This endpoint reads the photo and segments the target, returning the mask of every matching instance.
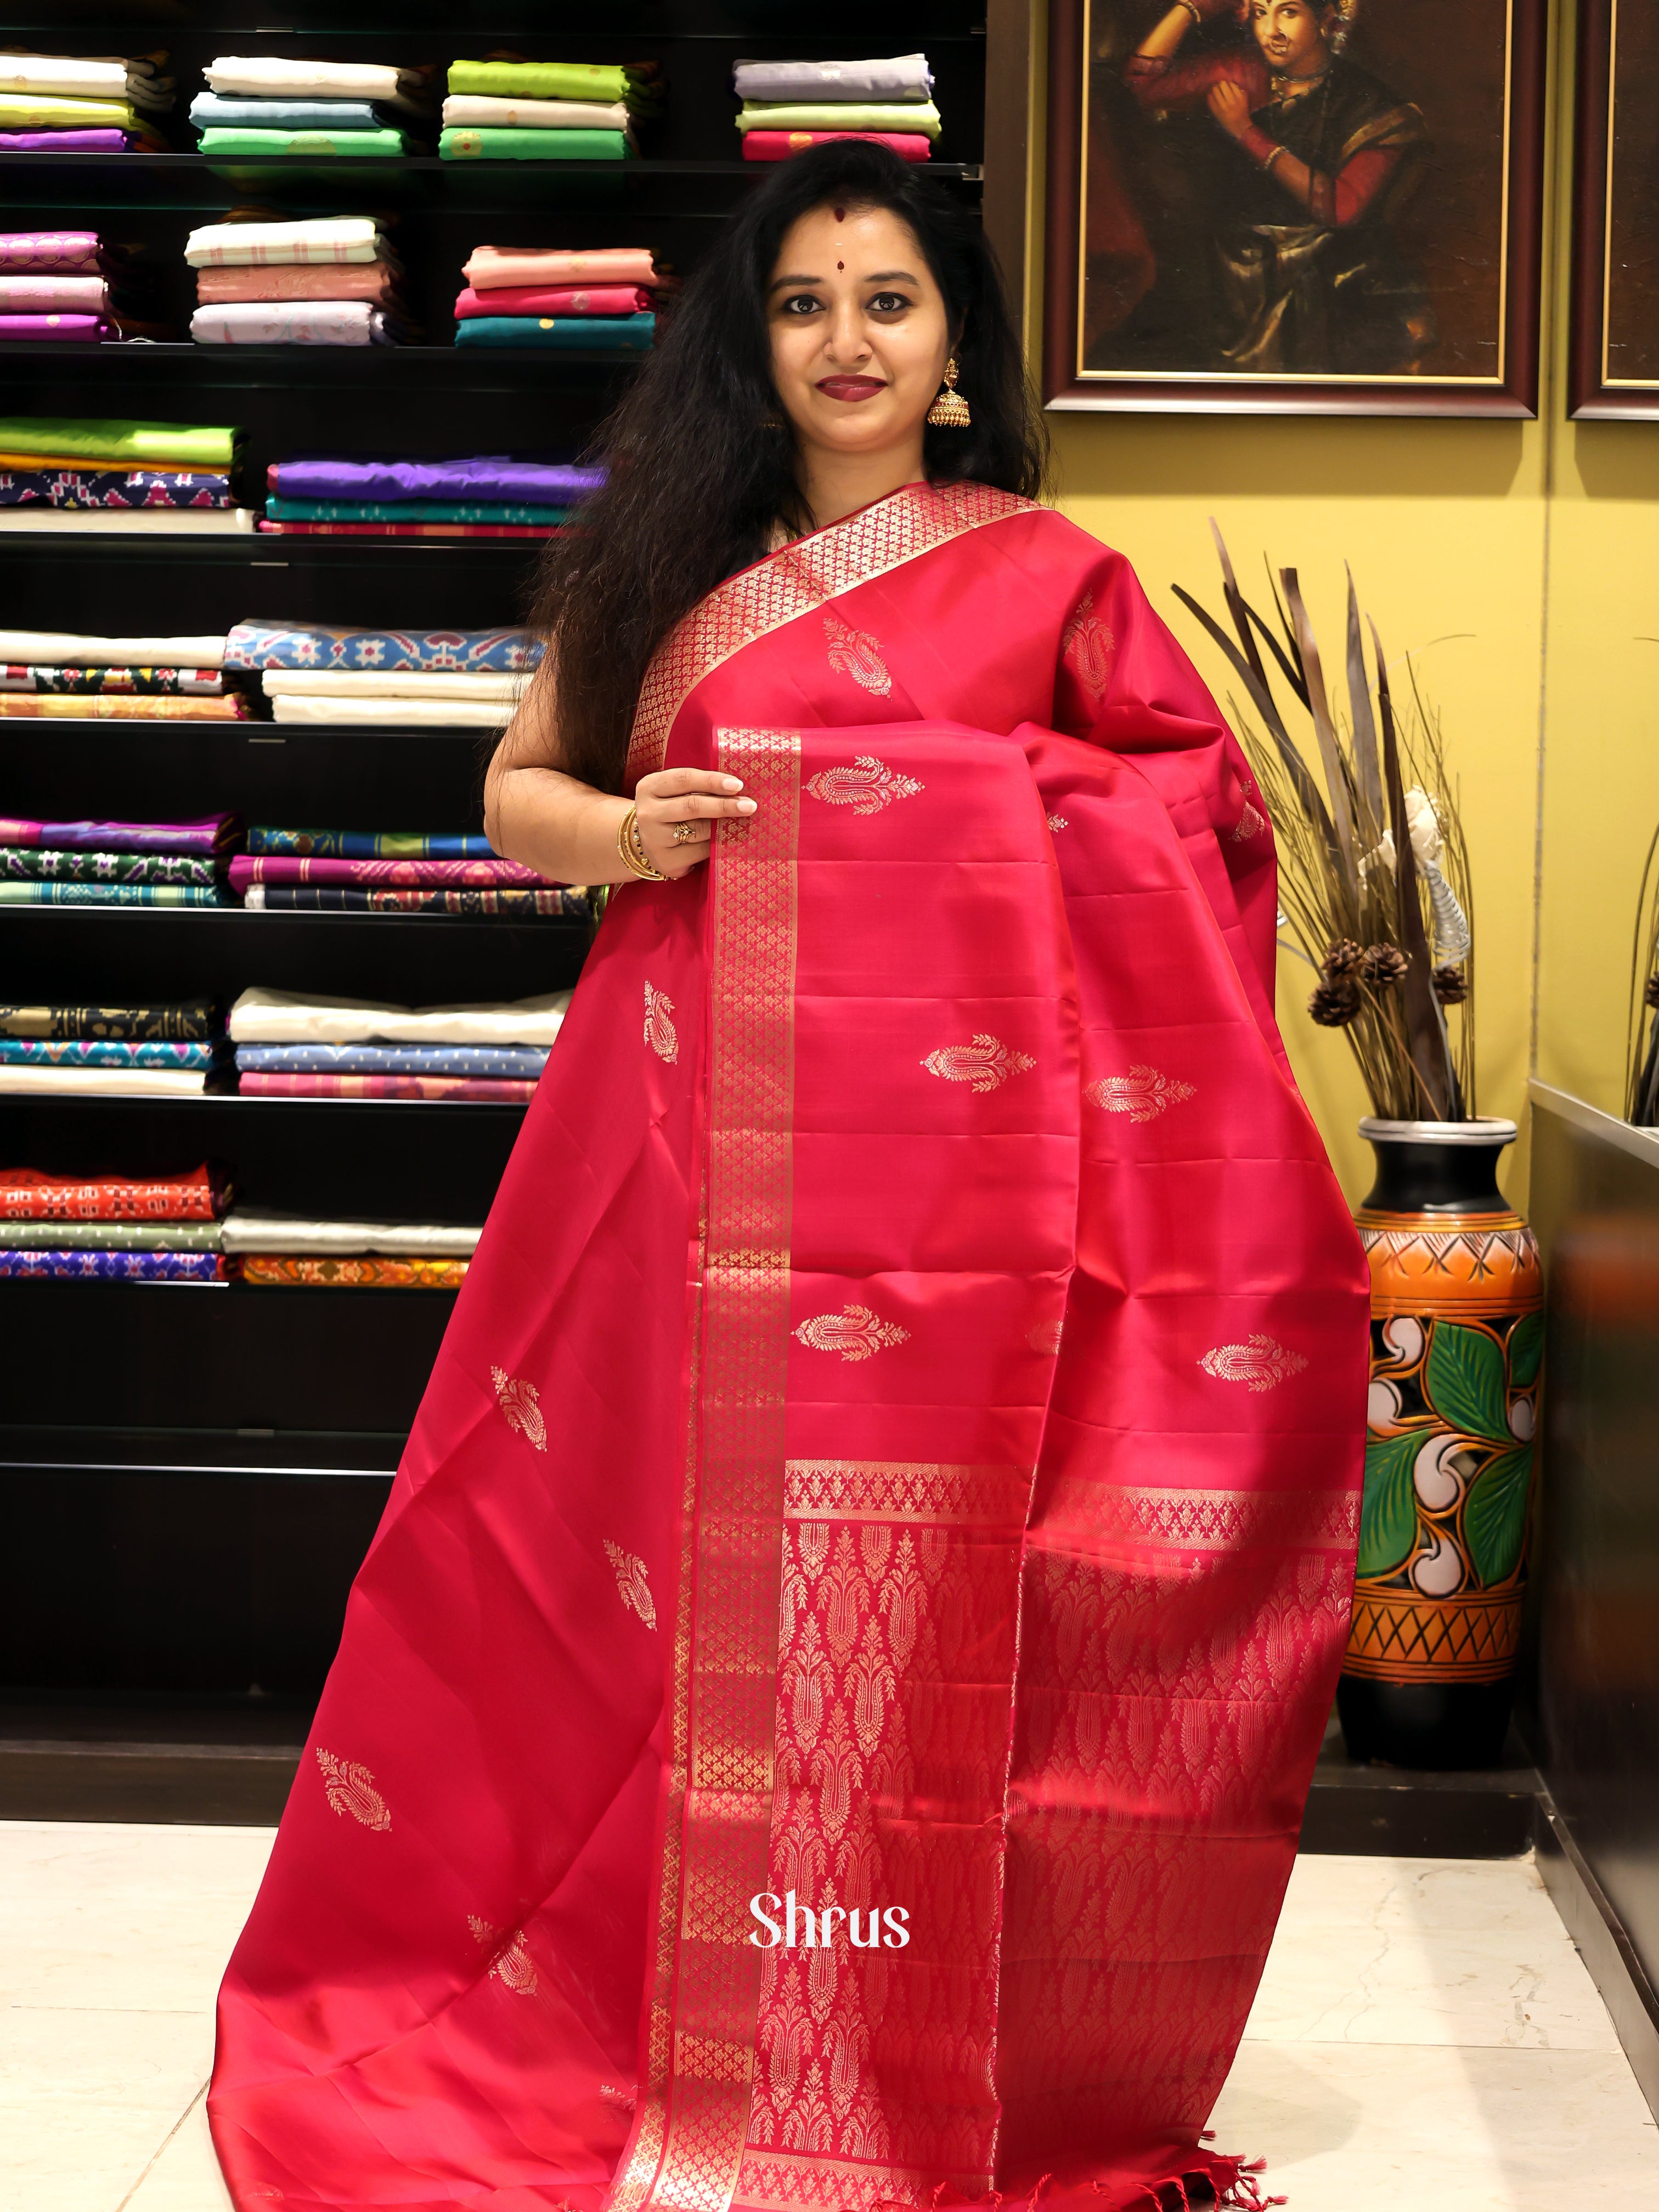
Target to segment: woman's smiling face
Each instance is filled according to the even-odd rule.
[[[885,208],[829,204],[800,217],[786,234],[769,286],[767,306],[774,386],[800,441],[843,454],[872,454],[915,438],[939,386],[951,342],[944,298],[909,226]]]

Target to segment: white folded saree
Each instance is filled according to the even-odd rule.
[[[243,992],[230,1010],[227,1032],[238,1043],[380,1043],[528,1044],[550,1047],[556,1041],[572,994],[567,990],[519,1001],[440,1006],[422,1008],[313,995],[310,997],[255,986]]]
[[[599,130],[630,132],[632,118],[626,103],[606,104],[538,99],[514,99],[481,95],[449,95],[443,102],[442,122],[447,126]]]
[[[458,671],[410,671],[312,669],[268,669],[263,672],[263,687],[268,697],[324,696],[333,699],[439,700],[517,702],[528,683],[526,675]]]
[[[337,694],[320,696],[272,696],[273,718],[278,723],[347,723],[384,728],[412,726],[502,727],[511,717],[514,703],[510,698],[496,701],[469,699],[350,696]]]
[[[373,262],[386,256],[386,244],[374,218],[358,216],[313,218],[280,222],[229,222],[203,226],[190,233],[185,242],[185,261],[191,267]]]
[[[106,637],[17,629],[0,629],[0,665],[11,665],[222,668],[227,640],[223,635],[161,637]]]
[[[470,1257],[477,1245],[481,1227],[417,1223],[334,1220],[290,1215],[259,1209],[237,1209],[226,1215],[222,1224],[222,1249],[228,1253],[263,1253],[301,1255],[368,1254]]]

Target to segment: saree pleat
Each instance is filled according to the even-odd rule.
[[[678,762],[741,774],[758,812],[719,830],[708,869],[613,896],[471,1267],[347,1625],[264,1888],[224,1984],[210,2118],[233,2194],[281,2191],[288,2206],[489,2207],[489,2212],[862,2212],[1013,2196],[1117,2212],[1194,2175],[1239,2205],[1256,2194],[1238,2154],[1202,2142],[1270,1942],[1346,1626],[1366,1386],[1365,1273],[1272,1022],[1272,836],[1237,744],[1119,558],[1025,501],[970,486],[910,489],[733,579],[681,626],[647,677],[629,772]]]

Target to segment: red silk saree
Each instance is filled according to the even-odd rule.
[[[730,579],[665,642],[644,683],[629,773],[683,762],[739,772],[760,810],[720,831],[707,869],[615,895],[477,1249],[349,1616],[264,1884],[222,1986],[211,2124],[238,2203],[597,2212],[846,2212],[1026,2197],[1098,2211],[1257,2194],[1249,2172],[1201,2140],[1246,2018],[1280,1904],[1346,1632],[1363,1446],[1367,1292],[1358,1241],[1286,1067],[1270,1008],[1276,908],[1271,830],[1237,743],[1123,562],[1049,510],[973,485],[908,489]]]

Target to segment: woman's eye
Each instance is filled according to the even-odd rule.
[[[786,315],[799,317],[817,312],[820,304],[815,296],[809,295],[798,295],[788,298],[783,304],[783,312]]]
[[[871,312],[882,313],[899,312],[907,308],[911,304],[905,295],[894,292],[884,292],[875,296],[870,303]]]

